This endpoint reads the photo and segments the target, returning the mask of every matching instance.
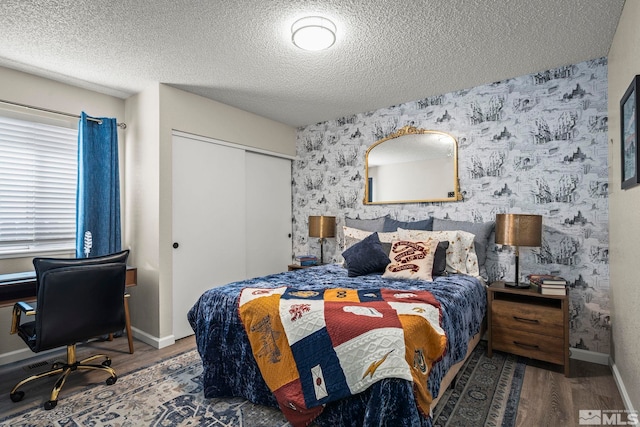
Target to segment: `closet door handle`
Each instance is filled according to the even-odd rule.
[[[178,242],[174,242],[172,246],[173,246],[174,249],[177,249],[179,247],[179,243]]]

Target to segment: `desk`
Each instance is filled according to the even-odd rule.
[[[36,301],[36,276],[35,271],[0,275],[0,307],[7,307],[12,306],[18,301],[32,302]],[[129,309],[128,302],[128,293],[124,298],[125,322],[130,354],[133,354],[133,339],[131,330]],[[137,285],[137,268],[128,266],[126,272],[125,287],[132,287]]]

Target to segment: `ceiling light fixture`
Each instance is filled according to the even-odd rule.
[[[312,16],[299,19],[293,24],[291,29],[292,33],[292,42],[299,48],[310,51],[317,51],[326,49],[330,47],[335,43],[336,37],[336,27],[334,23],[328,19],[317,16]]]

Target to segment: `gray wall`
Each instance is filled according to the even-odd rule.
[[[608,227],[607,60],[602,58],[573,65],[420,100],[305,127],[297,130],[297,160],[293,167],[294,254],[319,253],[318,241],[307,238],[307,216],[321,214],[337,216],[340,231],[346,217],[374,218],[388,214],[397,220],[423,219],[429,216],[479,222],[493,221],[498,212],[543,214],[543,248],[522,248],[520,258],[521,276],[532,272],[561,274],[571,282],[571,346],[608,354],[610,340],[609,301]],[[458,140],[460,185],[465,201],[450,203],[420,204],[364,205],[364,159],[366,150],[371,144],[407,124],[422,128],[448,132]],[[492,245],[487,266],[490,280],[502,279],[513,280],[515,275],[514,254],[510,248]],[[325,245],[325,258],[341,261],[338,238],[329,240]]]

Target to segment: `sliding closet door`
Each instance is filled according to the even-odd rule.
[[[200,140],[173,135],[173,244],[173,338],[178,339],[194,333],[187,321],[187,312],[205,290],[245,278],[245,151],[239,149]]]
[[[287,265],[291,263],[292,245],[291,235],[292,229],[291,160],[256,153],[246,152],[246,270],[248,278],[286,271]]]

